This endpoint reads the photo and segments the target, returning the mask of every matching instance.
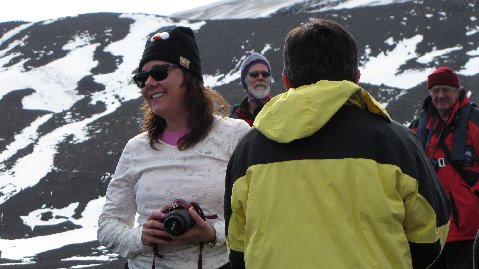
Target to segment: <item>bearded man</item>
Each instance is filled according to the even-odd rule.
[[[264,55],[252,52],[247,52],[246,57],[241,66],[241,83],[247,95],[247,97],[240,103],[233,106],[230,116],[232,118],[244,119],[251,127],[256,116],[261,110],[266,102],[270,101],[271,72],[271,68],[270,64]]]

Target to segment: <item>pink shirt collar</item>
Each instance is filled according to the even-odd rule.
[[[178,141],[184,136],[190,132],[188,130],[172,131],[167,131],[165,130],[162,135],[160,139],[164,142],[170,145],[176,146],[178,145]]]

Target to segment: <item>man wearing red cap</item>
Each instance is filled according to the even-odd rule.
[[[447,67],[440,67],[428,76],[427,85],[430,94],[424,102],[422,115],[411,124],[410,128],[418,133],[422,146],[436,170],[438,176],[451,201],[451,222],[445,248],[441,255],[431,268],[472,268],[472,256],[473,242],[479,228],[479,160],[477,156],[479,152],[479,111],[475,105],[471,103],[466,94],[466,90],[460,86],[459,77],[453,70]]]

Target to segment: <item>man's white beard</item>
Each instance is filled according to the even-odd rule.
[[[268,96],[270,92],[270,87],[267,87],[259,86],[256,88],[249,85],[248,86],[248,91],[250,95],[256,99],[261,100]]]

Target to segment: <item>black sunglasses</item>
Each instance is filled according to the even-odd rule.
[[[267,78],[271,76],[271,73],[266,71],[251,71],[253,72],[248,72],[248,76],[250,76],[252,78],[258,78],[261,73],[261,75],[262,77]]]
[[[145,87],[145,83],[147,80],[149,76],[150,76],[157,81],[161,81],[167,78],[168,74],[168,68],[171,67],[171,68],[178,67],[176,64],[163,64],[161,65],[154,65],[149,72],[142,71],[137,74],[133,77],[133,80],[138,87],[141,88]]]

